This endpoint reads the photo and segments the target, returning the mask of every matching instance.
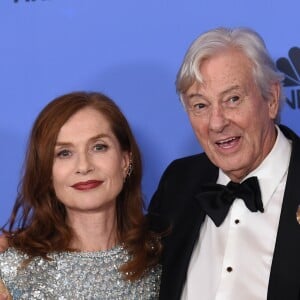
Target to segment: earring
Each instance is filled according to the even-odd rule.
[[[130,177],[131,173],[132,175],[133,168],[133,164],[131,160],[130,160],[126,175],[126,178]]]

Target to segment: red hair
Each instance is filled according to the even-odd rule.
[[[117,213],[117,223],[119,242],[124,244],[132,258],[129,262],[122,266],[121,270],[125,273],[128,279],[136,279],[143,275],[146,269],[156,264],[161,250],[159,235],[148,229],[148,225],[143,212],[143,201],[141,189],[142,167],[141,156],[138,146],[126,119],[116,104],[108,97],[100,93],[74,92],[57,98],[52,101],[41,111],[32,128],[26,155],[23,175],[18,194],[8,225],[8,230],[3,230],[8,237],[10,245],[26,253],[31,257],[40,256],[46,258],[49,252],[58,251],[72,251],[69,246],[74,233],[66,221],[66,210],[64,206],[56,197],[51,179],[54,156],[54,149],[58,134],[61,128],[71,116],[83,108],[90,107],[98,111],[106,117],[112,129],[119,142],[121,149],[131,154],[133,169],[131,174],[126,180],[122,190],[117,199],[116,209]]]

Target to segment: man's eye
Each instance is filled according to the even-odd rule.
[[[232,96],[234,97],[230,97],[228,100],[228,102],[233,103],[235,103],[239,101],[240,99],[240,97],[238,96]]]
[[[198,111],[204,108],[205,106],[205,104],[201,103],[196,103],[198,104],[194,104],[192,107],[192,109]]]
[[[59,151],[56,156],[61,158],[65,158],[71,156],[71,152],[68,150],[64,150],[66,149]]]

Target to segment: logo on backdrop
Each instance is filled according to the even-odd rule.
[[[300,47],[292,47],[288,53],[288,58],[284,57],[278,59],[276,63],[277,67],[285,76],[284,80],[283,85],[286,89],[286,95],[287,93],[286,102],[290,108],[295,109],[300,109]]]

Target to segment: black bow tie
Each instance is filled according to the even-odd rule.
[[[202,209],[205,211],[208,216],[212,219],[216,226],[220,226],[224,220],[229,210],[231,205],[236,198],[240,198],[244,200],[245,204],[250,211],[255,212],[259,211],[264,212],[263,204],[261,198],[261,194],[259,184],[257,177],[250,177],[241,183],[237,183],[230,181],[226,186],[219,184],[206,184],[201,187],[201,191],[196,197],[200,204]]]

